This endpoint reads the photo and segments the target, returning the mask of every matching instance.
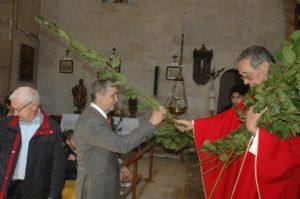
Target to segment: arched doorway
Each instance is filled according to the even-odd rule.
[[[220,85],[219,90],[218,103],[217,112],[219,112],[221,111],[223,107],[228,106],[230,103],[230,92],[231,88],[235,85],[244,85],[243,81],[240,76],[237,70],[235,69],[229,69],[223,73],[220,79]]]

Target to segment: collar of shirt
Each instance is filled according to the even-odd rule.
[[[92,103],[89,105],[91,106],[97,110],[99,112],[100,112],[101,115],[106,119],[107,119],[107,115],[100,107],[99,108],[96,104]]]
[[[43,117],[43,115],[41,113],[40,109],[39,109],[37,114],[35,118],[31,121],[30,122],[26,122],[22,120],[19,121],[21,127],[22,126],[28,126],[34,124],[40,125],[42,121]]]

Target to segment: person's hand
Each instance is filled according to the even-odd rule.
[[[165,119],[167,111],[163,106],[160,106],[158,111],[153,111],[149,120],[154,126],[155,126],[161,122],[161,121]]]
[[[75,155],[71,154],[70,154],[67,160],[70,160],[75,161],[76,159]]]
[[[241,123],[245,123],[246,119],[246,113],[244,113],[240,116],[239,120]]]
[[[124,166],[120,169],[120,181],[122,182],[126,182],[130,181],[130,172],[128,168]]]
[[[184,120],[175,120],[175,124],[174,124],[177,129],[182,132],[185,132],[193,129],[193,125],[192,121]]]
[[[246,121],[246,127],[249,132],[254,136],[255,136],[258,129],[258,123],[259,119],[263,113],[268,109],[266,108],[259,113],[255,113],[254,110],[254,106],[251,106],[248,111],[247,113],[245,123]]]

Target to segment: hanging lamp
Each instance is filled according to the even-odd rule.
[[[176,78],[175,81],[174,85],[171,91],[171,96],[168,98],[166,107],[167,107],[170,113],[174,115],[181,115],[185,113],[188,107],[188,103],[187,101],[185,87],[184,83],[184,79],[181,73],[179,73]]]
[[[181,71],[183,50],[184,36],[184,34],[182,34],[181,45],[180,56],[180,60],[179,65],[180,69],[177,75],[175,80],[174,85],[171,91],[171,96],[170,94],[168,100],[167,98],[166,106],[170,113],[177,116],[180,115],[184,114],[187,110],[188,109],[188,105],[185,88],[184,79]],[[176,60],[177,56],[175,55],[173,56],[174,60],[174,63],[176,63]]]

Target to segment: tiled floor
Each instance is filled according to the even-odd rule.
[[[138,184],[137,191],[137,199],[200,199],[204,198],[201,189],[201,185],[200,174],[197,159],[195,158],[189,158],[189,160],[182,161],[182,160],[170,158],[158,158],[154,158],[153,175],[153,182],[148,182],[142,181]],[[148,173],[149,163],[149,157],[146,156],[139,161],[138,173],[142,175],[143,177],[147,177]],[[132,198],[131,194],[125,199],[130,199]]]

